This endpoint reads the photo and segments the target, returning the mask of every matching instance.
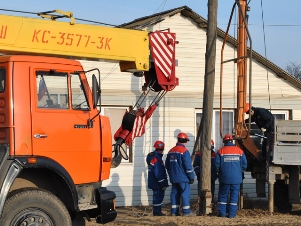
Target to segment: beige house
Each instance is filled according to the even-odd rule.
[[[120,166],[111,170],[111,178],[102,184],[117,193],[117,206],[147,205],[152,203],[152,193],[147,187],[147,166],[145,160],[147,154],[153,150],[153,144],[157,139],[165,142],[165,154],[175,145],[178,132],[183,131],[188,133],[190,140],[187,146],[188,150],[192,151],[196,134],[197,127],[202,113],[205,64],[206,38],[206,31],[207,21],[188,7],[184,6],[135,20],[120,26],[125,28],[142,29],[147,28],[151,31],[169,29],[176,34],[178,44],[176,48],[176,58],[178,62],[176,69],[176,74],[179,79],[179,86],[165,96],[151,118],[147,123],[145,135],[136,139],[130,149],[130,160],[122,162]],[[278,117],[288,119],[301,119],[301,82],[253,50],[252,97],[253,106],[269,108]],[[128,73],[121,73],[117,62],[97,62],[81,61],[86,70],[97,67],[101,70],[102,107],[102,114],[110,116],[114,133],[121,123],[121,119],[125,110],[134,105],[141,92],[141,88],[144,82],[142,78],[137,78]],[[224,65],[223,70],[223,123],[226,132],[231,133],[233,127],[234,115],[236,104],[236,65],[232,62]],[[219,135],[219,107],[220,99],[219,95],[220,87],[220,54],[225,32],[218,28],[214,101],[212,137],[215,142],[216,150],[222,146],[222,141]],[[250,173],[246,173],[246,178],[244,182],[244,193],[247,197],[256,198],[254,179],[251,178]],[[236,41],[233,37],[229,37],[224,52],[224,60],[236,58]],[[192,187],[192,199],[197,199],[196,181]],[[166,192],[164,203],[169,203],[170,187]],[[148,105],[154,95],[147,99]]]

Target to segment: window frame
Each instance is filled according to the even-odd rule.
[[[89,101],[87,92],[83,83],[81,77],[80,73],[69,73],[68,75],[70,79],[70,90],[71,96],[69,97],[71,104],[70,102],[70,107],[72,110],[79,111],[77,110],[86,111],[90,111],[91,109],[91,107]],[[73,97],[72,80],[72,75],[77,75],[79,79],[80,83],[81,86],[83,91],[85,100],[86,100],[87,108],[73,108]]]
[[[36,105],[37,109],[42,110],[65,110],[70,109],[69,98],[70,98],[69,91],[69,84],[68,79],[69,75],[68,72],[57,72],[53,73],[52,71],[44,70],[36,70],[35,73],[36,94],[36,99],[37,103]],[[60,93],[49,93],[48,89],[47,84],[44,79],[44,77],[48,77],[48,76],[67,79],[66,80],[66,87],[62,88],[65,89],[66,93],[61,94],[66,96],[66,101],[67,107],[59,107],[56,105],[60,105],[60,101],[58,97],[60,97]],[[49,96],[50,100],[48,101],[53,101],[53,97],[57,97],[57,104],[53,104],[53,107],[47,106],[49,107],[45,107],[39,106],[40,101],[38,96],[39,96],[41,89],[40,91],[40,86],[41,80],[38,81],[38,78],[42,79],[39,77],[43,77],[44,82],[46,89],[45,87],[46,90],[41,99],[42,100],[45,95]],[[53,87],[52,85],[51,90]],[[49,82],[48,85],[49,87]]]
[[[211,138],[215,143],[215,151],[222,147],[222,143],[223,142],[218,142],[218,138],[221,141],[222,141],[222,137],[221,139],[220,134],[219,129],[217,132],[215,126],[217,124],[217,120],[219,124],[219,119],[216,119],[216,116],[217,111],[219,116],[219,109],[213,109],[212,120],[212,129]],[[202,109],[195,109],[195,131],[197,136],[198,127],[197,129],[197,114],[203,114]],[[227,112],[232,113],[232,119],[234,123],[235,111],[234,109],[232,110],[223,110],[223,112]],[[229,128],[229,133],[232,133],[234,124],[233,126],[232,124],[232,128]],[[220,146],[217,144],[221,143],[221,145]],[[225,119],[223,116],[223,120]],[[223,124],[224,126],[224,123]]]

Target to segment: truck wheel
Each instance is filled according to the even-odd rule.
[[[63,203],[56,196],[52,194],[47,191],[35,188],[23,188],[14,191],[9,195],[4,206],[2,217],[0,220],[0,225],[13,226],[29,225],[42,226],[48,225],[49,226],[56,226],[58,225],[71,226],[71,219],[68,211]]]
[[[290,211],[292,210],[292,205],[293,204],[289,203],[289,198],[288,185],[282,180],[277,180],[274,185],[274,201],[275,205],[279,210]]]

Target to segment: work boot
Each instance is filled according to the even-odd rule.
[[[158,213],[160,214],[155,214],[152,216],[166,216],[166,214],[162,213]]]
[[[216,216],[224,218],[227,216],[220,214],[222,213],[218,213],[218,215]]]

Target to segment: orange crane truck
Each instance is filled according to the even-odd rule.
[[[96,60],[101,59],[119,61],[121,71],[144,74],[146,80],[145,89],[166,93],[178,85],[178,80],[175,76],[175,34],[168,31],[158,31],[152,32],[83,24],[76,24],[71,12],[66,13],[58,10],[38,14],[44,18],[28,18],[16,16],[0,15],[0,178],[0,225],[57,225],[70,226],[76,217],[83,214],[88,218],[96,218],[97,223],[105,223],[113,221],[117,215],[115,204],[116,194],[102,186],[102,181],[109,178],[111,165],[114,160],[112,152],[112,134],[109,119],[101,115],[98,109],[100,96],[100,75],[98,69],[90,70],[93,74],[91,90],[83,68],[79,61],[67,58]],[[56,21],[62,17],[70,17],[70,22]],[[119,145],[125,143],[126,137],[119,137]]]

